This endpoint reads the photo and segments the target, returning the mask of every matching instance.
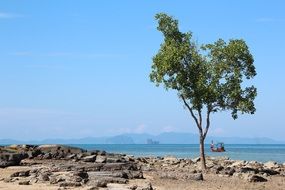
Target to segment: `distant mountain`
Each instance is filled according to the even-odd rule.
[[[147,139],[151,139],[155,141],[159,141],[161,145],[162,144],[199,144],[199,135],[190,133],[184,133],[168,132],[166,133],[162,133],[158,135],[142,134],[136,134],[128,133],[115,136],[111,137],[89,137],[78,139],[48,139],[40,141],[21,141],[10,139],[0,139],[0,144],[59,144],[146,144]],[[254,138],[232,137],[216,137],[208,136],[205,141],[206,144],[210,144],[212,139],[215,142],[223,142],[227,144],[285,144],[285,141],[278,141],[268,138]]]

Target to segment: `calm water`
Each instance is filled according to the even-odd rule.
[[[199,156],[199,145],[193,144],[160,144],[156,145],[138,144],[123,145],[115,144],[83,144],[79,145],[71,145],[83,148],[89,150],[106,150],[107,152],[122,153],[137,156],[161,156],[172,155],[181,158],[194,158]],[[210,152],[210,145],[205,145],[206,155],[211,156],[226,156],[232,159],[239,160],[255,160],[261,162],[265,162],[271,160],[281,163],[285,163],[285,144],[263,145],[228,144],[225,145],[226,152],[222,153],[218,153]]]

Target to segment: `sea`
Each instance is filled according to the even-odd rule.
[[[143,156],[161,157],[168,156],[174,156],[178,158],[195,158],[199,156],[199,144],[76,144],[71,146],[74,146],[89,150],[103,150],[114,153],[119,153],[136,156],[136,157]],[[285,163],[285,144],[226,144],[225,146],[226,152],[210,152],[210,144],[205,144],[205,152],[206,156],[219,157],[227,157],[234,160],[241,160],[252,161],[254,160],[260,162],[274,161],[278,163]]]

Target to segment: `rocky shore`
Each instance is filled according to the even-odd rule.
[[[110,153],[100,150],[88,151],[78,148],[59,145],[12,145],[0,147],[0,189],[93,189],[123,189],[141,190],[164,189],[252,189],[285,189],[285,164],[279,164],[275,162],[260,163],[255,161],[237,161],[224,158],[207,157],[207,171],[202,171],[200,167],[200,162],[199,158],[193,159],[179,159],[171,156],[161,157],[136,157],[128,155]]]

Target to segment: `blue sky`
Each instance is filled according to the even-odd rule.
[[[283,120],[285,103],[284,102],[285,84],[284,74],[285,68],[284,58],[285,30],[285,1],[245,1],[185,1],[73,1],[34,1],[9,0],[0,2],[0,138],[29,139],[62,138],[79,138],[89,136],[97,136],[114,135],[128,132],[133,133],[148,133],[155,134],[172,131],[197,133],[197,130],[191,118],[174,92],[155,87],[148,79],[153,56],[157,52],[162,41],[162,35],[156,30],[155,13],[166,12],[178,19],[182,31],[193,31],[194,39],[199,43],[211,43],[218,39],[243,38],[247,42],[254,57],[258,76],[251,82],[259,89],[256,104],[257,111],[255,115],[241,115],[238,120],[233,120],[229,113],[217,113],[212,118],[212,124],[208,135],[219,136],[268,137],[279,140],[284,140],[285,129]]]

